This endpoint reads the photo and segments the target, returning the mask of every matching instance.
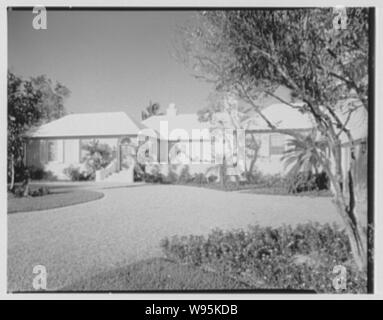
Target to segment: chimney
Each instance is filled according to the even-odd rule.
[[[174,103],[170,103],[167,109],[166,110],[166,115],[169,116],[173,117],[177,115],[177,109]]]

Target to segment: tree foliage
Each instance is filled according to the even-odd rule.
[[[309,8],[311,9],[245,10],[206,11],[198,12],[194,20],[180,28],[180,37],[177,41],[177,55],[191,70],[196,77],[212,83],[217,91],[230,92],[252,105],[253,109],[265,122],[271,130],[289,134],[303,141],[304,137],[296,132],[285,132],[264,115],[259,99],[265,96],[271,96],[290,107],[310,116],[320,137],[328,142],[328,152],[325,156],[313,147],[315,157],[329,177],[335,195],[334,199],[340,214],[344,221],[351,241],[354,257],[360,268],[365,268],[367,261],[366,218],[360,209],[355,185],[356,181],[355,176],[355,139],[349,125],[350,119],[353,113],[368,110],[369,8],[346,8],[347,22],[345,30],[338,27],[338,13],[331,8]],[[350,147],[350,161],[345,166],[342,162],[342,144],[346,141]],[[289,89],[293,98],[288,100],[278,94],[280,86]]]
[[[43,123],[49,121],[59,118],[65,114],[64,101],[69,95],[69,90],[61,84],[57,83],[53,87],[52,81],[45,76],[41,76],[25,80],[9,71],[8,76],[8,119],[7,135],[8,175],[10,179],[10,187],[13,191],[15,179],[15,174],[21,174],[14,170],[23,171],[24,144],[25,134],[33,127]]]
[[[22,162],[24,154],[23,145],[23,135],[30,127],[40,119],[41,113],[39,106],[41,99],[41,93],[35,89],[30,81],[25,81],[8,71],[8,112],[7,121],[8,119],[7,135],[8,175],[11,180],[11,190],[14,186],[15,167],[19,165]]]
[[[318,139],[315,130],[309,134],[301,139],[290,139],[287,144],[288,145],[288,149],[283,156],[282,159],[286,168],[288,169],[288,175],[297,175],[300,171],[307,172],[313,172],[318,173],[319,170],[323,170],[322,166],[318,160],[317,153],[320,152],[322,157],[325,157],[327,153],[328,147],[327,141],[321,138]]]
[[[207,106],[198,111],[199,120],[203,122],[209,121],[213,130],[216,135],[220,132],[219,129],[223,130],[224,129],[243,130],[247,129],[253,117],[251,110],[248,106],[237,102],[235,97],[225,92],[213,92],[209,97]],[[245,171],[245,176],[249,181],[253,180],[253,174],[255,163],[258,157],[258,153],[260,146],[260,141],[257,140],[254,133],[249,133],[244,136],[245,152],[246,152],[245,159],[251,159],[249,166],[244,162],[244,168],[240,168]],[[236,144],[240,144],[242,142],[238,137],[236,141],[229,141],[226,151],[229,157],[235,153]],[[230,140],[230,136],[225,138]],[[224,171],[223,174],[227,174]]]
[[[31,78],[31,82],[36,91],[37,90],[40,91],[42,96],[40,105],[39,105],[41,117],[40,118],[40,122],[48,122],[59,118],[65,115],[66,113],[64,104],[65,100],[69,97],[70,93],[69,89],[60,83],[58,82],[55,83],[45,75],[41,75],[39,76]]]
[[[101,169],[106,167],[113,159],[115,155],[115,153],[109,145],[104,143],[100,143],[100,141],[96,139],[92,139],[89,143],[82,146],[82,149],[86,151],[86,154],[84,160],[88,168],[94,172]]]
[[[156,115],[160,115],[162,114],[160,111],[160,104],[158,103],[153,103],[150,101],[148,106],[142,111],[141,116],[142,120],[144,120],[152,116]]]

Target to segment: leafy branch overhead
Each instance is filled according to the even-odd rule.
[[[367,260],[365,221],[358,199],[365,197],[358,193],[359,188],[356,173],[356,139],[350,127],[350,120],[355,113],[368,113],[369,14],[369,8],[347,8],[347,22],[346,29],[335,28],[334,23],[338,13],[331,8],[306,8],[304,9],[272,9],[208,11],[197,12],[193,19],[180,28],[176,42],[176,55],[190,70],[195,77],[212,83],[216,91],[233,94],[250,105],[255,113],[263,120],[270,130],[291,135],[299,142],[307,143],[306,150],[312,150],[311,155],[329,177],[334,194],[334,199],[339,212],[345,223],[352,245],[353,254],[360,268],[365,268]],[[293,108],[309,116],[312,120],[317,138],[327,141],[327,148],[325,152],[318,150],[315,139],[306,139],[304,135],[293,131],[285,132],[275,123],[265,115],[262,99],[266,97],[272,97],[289,108]],[[348,144],[350,156],[348,163],[342,162],[342,144]],[[286,88],[290,93],[289,97],[280,94],[280,88]]]

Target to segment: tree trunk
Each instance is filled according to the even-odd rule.
[[[10,191],[14,192],[15,175],[15,168],[13,156],[12,155],[10,162],[11,162],[10,166],[11,164],[11,174]]]
[[[364,217],[360,209],[358,196],[361,193],[367,194],[367,190],[359,193],[355,190],[360,190],[356,172],[357,165],[356,160],[355,149],[353,145],[350,149],[350,158],[349,167],[347,171],[343,168],[341,159],[342,155],[342,148],[339,141],[335,141],[331,150],[333,158],[332,162],[328,159],[324,159],[317,155],[317,157],[323,167],[329,178],[333,189],[336,208],[344,223],[345,227],[350,243],[352,254],[355,262],[360,271],[366,271],[368,258],[367,253],[367,226],[363,224]],[[343,178],[346,173],[346,179]]]
[[[256,164],[257,157],[255,156],[251,159],[251,163],[250,164],[248,174],[249,172],[250,177],[253,177],[253,173],[255,162]]]
[[[367,271],[367,233],[363,228],[360,222],[356,218],[355,220],[351,217],[355,217],[358,215],[354,212],[350,212],[347,207],[342,204],[342,200],[336,198],[335,200],[338,211],[342,217],[345,223],[346,230],[350,243],[352,254],[356,264],[360,271]]]
[[[367,193],[366,189],[361,192],[356,192],[356,190],[360,190],[356,172],[357,162],[354,146],[350,148],[350,158],[349,167],[346,173],[346,179],[343,179],[343,172],[341,162],[341,146],[337,145],[334,149],[335,165],[335,176],[331,173],[329,173],[330,179],[333,185],[335,194],[335,202],[337,209],[345,224],[346,230],[348,235],[353,256],[356,264],[361,271],[366,271],[368,258],[367,253],[367,224],[362,222],[368,217],[364,217],[360,209],[358,196],[363,193]]]

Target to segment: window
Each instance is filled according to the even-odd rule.
[[[47,143],[48,157],[48,161],[57,161],[58,159],[57,141],[48,141]]]
[[[284,153],[285,149],[285,138],[283,135],[279,134],[271,134],[270,137],[270,155],[281,155]]]

